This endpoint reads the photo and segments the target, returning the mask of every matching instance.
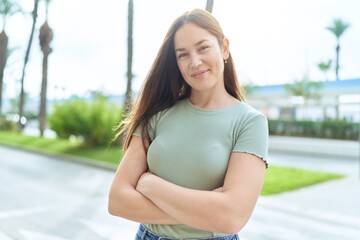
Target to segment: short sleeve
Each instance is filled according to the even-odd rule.
[[[162,115],[162,112],[159,112],[151,117],[147,126],[149,133],[150,138],[152,141],[155,137],[156,133],[156,128],[157,124],[160,119]],[[135,136],[142,137],[142,130],[143,128],[141,124],[135,129],[135,130],[132,135]]]
[[[139,125],[135,130],[132,135],[134,136],[141,137],[142,135],[142,127]]]
[[[252,114],[252,116],[247,119],[242,126],[238,135],[238,138],[233,149],[233,152],[244,152],[256,155],[260,158],[265,162],[267,167],[268,149],[268,141],[269,137],[268,124],[267,118],[263,114],[256,112],[256,114]]]

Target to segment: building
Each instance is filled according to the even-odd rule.
[[[324,81],[321,88],[317,91],[318,99],[305,99],[301,96],[293,96],[284,88],[284,84],[276,85],[258,86],[253,88],[253,89],[247,97],[247,102],[264,113],[270,118],[290,118],[314,120],[321,120],[325,118],[344,118],[352,122],[360,122],[360,78],[352,79],[336,81]]]

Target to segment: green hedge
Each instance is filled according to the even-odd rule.
[[[279,120],[269,119],[269,135],[293,136],[304,137],[327,138],[331,139],[354,140],[358,140],[359,136],[360,127],[360,123],[349,122],[345,120],[337,120],[327,119],[321,122],[317,121],[303,120]]]
[[[13,121],[6,119],[6,117],[4,116],[0,116],[0,131],[16,131],[17,129],[17,124]]]
[[[122,119],[122,110],[113,104],[109,104],[104,97],[99,97],[89,103],[82,99],[78,99],[54,106],[54,110],[48,118],[51,129],[61,138],[69,138],[70,136],[74,136],[83,138],[86,145],[91,146],[106,146],[111,142],[115,135],[114,128]]]

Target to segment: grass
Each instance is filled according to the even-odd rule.
[[[8,132],[0,131],[0,144],[9,145],[9,146],[18,147],[25,149],[33,150],[57,155],[61,154],[85,158],[91,161],[99,161],[108,163],[113,164],[115,168],[119,163],[122,156],[122,152],[121,148],[116,146],[102,147],[96,147],[98,148],[90,147],[84,147],[80,142],[76,141],[72,141],[61,139],[43,138],[31,136],[28,136],[13,132]]]
[[[116,147],[112,146],[114,147],[108,147],[88,148],[80,147],[76,148],[72,148],[65,151],[63,152],[66,154],[87,158],[90,160],[97,160],[108,163],[113,164],[116,166],[118,165],[123,154],[122,155],[122,150],[120,147]]]
[[[331,180],[339,179],[343,177],[343,175],[339,174],[307,170],[289,167],[284,167],[274,166],[270,165],[267,171],[265,178],[264,184],[261,195],[272,195],[295,190],[316,184]]]
[[[72,156],[81,157],[90,161],[97,161],[109,163],[115,167],[117,166],[123,154],[120,147],[116,146],[93,148],[85,147],[79,142],[60,139],[53,139],[22,135],[17,133],[0,131],[0,144],[8,145],[16,147],[54,154],[58,155],[63,154]],[[316,171],[312,171],[301,169],[287,167],[283,167],[270,165],[266,173],[263,189],[261,195],[272,195],[295,190],[331,180],[342,178],[344,175]]]

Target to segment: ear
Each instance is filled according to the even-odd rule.
[[[229,50],[229,40],[225,37],[223,38],[223,42],[222,53],[224,61],[226,59],[228,59],[230,51]]]

